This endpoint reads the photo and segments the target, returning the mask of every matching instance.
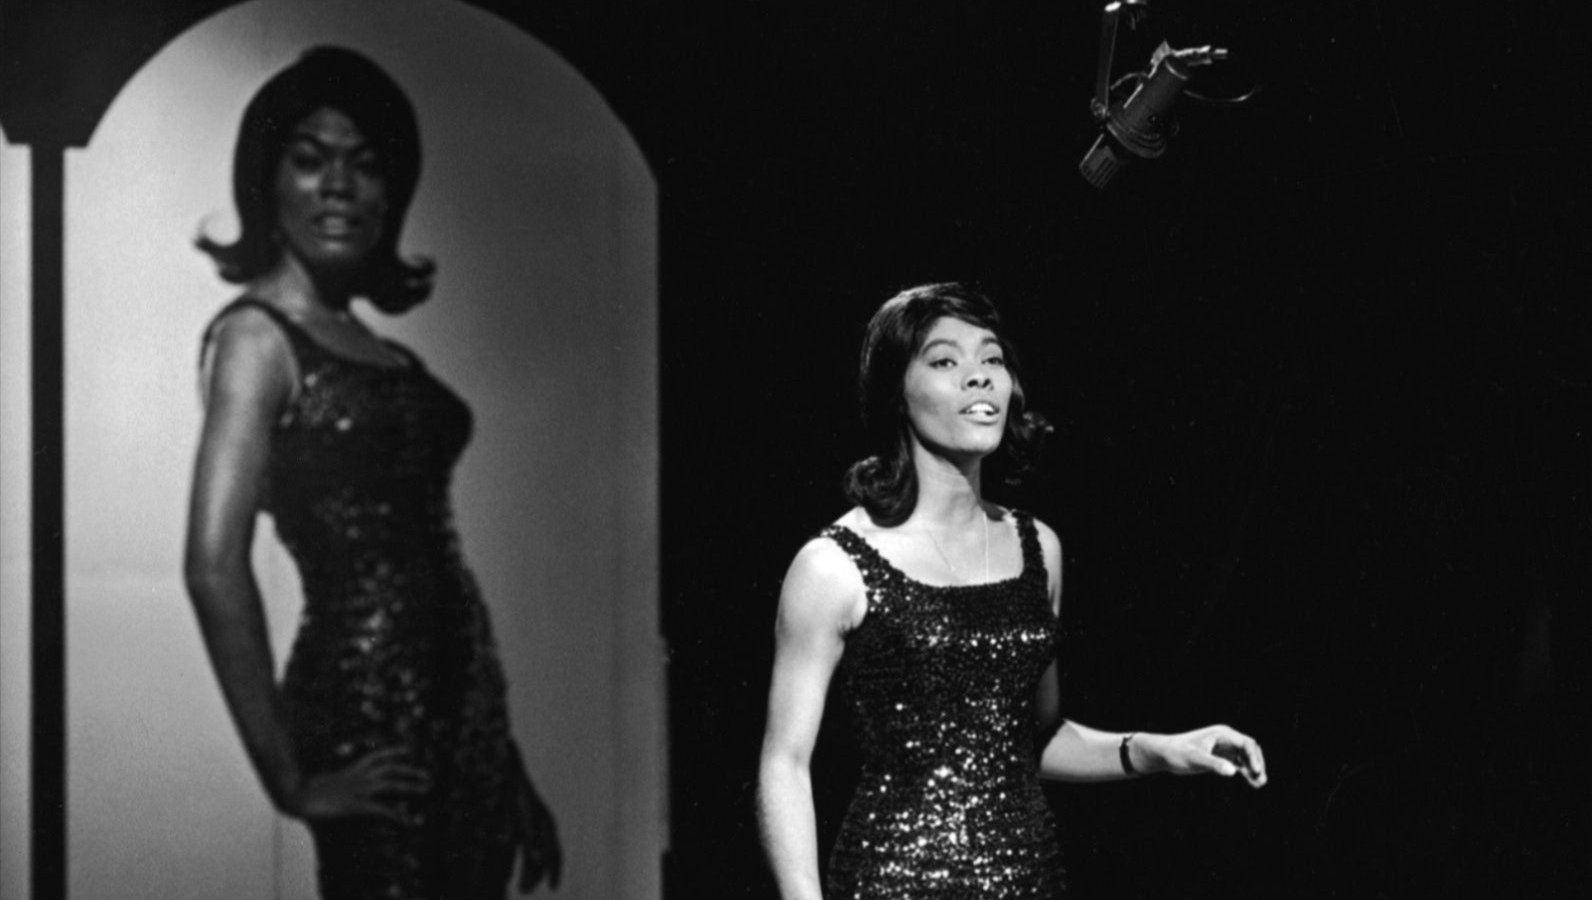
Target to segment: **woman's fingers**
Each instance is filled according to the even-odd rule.
[[[389,747],[368,753],[339,770],[313,778],[306,800],[306,818],[333,818],[351,816],[375,816],[407,824],[412,818],[398,798],[424,793],[430,786],[429,771],[405,761],[407,751],[400,747]]]
[[[545,880],[549,889],[558,889],[561,879],[561,857],[555,852],[551,857],[523,867],[522,872],[522,892],[528,893]]]
[[[360,779],[361,786],[369,792],[414,794],[423,792],[429,787],[430,779],[428,770],[404,761],[407,753],[406,748],[394,747],[377,750],[365,755],[348,768],[350,772]]]
[[[1248,735],[1229,728],[1224,738],[1241,752],[1243,758],[1233,760],[1242,770],[1246,778],[1252,786],[1259,787],[1267,781],[1264,757],[1258,742]]]
[[[299,805],[300,813],[304,819],[318,820],[360,816],[373,816],[404,824],[413,824],[414,817],[404,799],[430,790],[431,780],[428,770],[407,762],[409,751],[402,747],[388,747],[366,753],[339,769],[313,776],[306,781]]]
[[[562,862],[562,853],[555,836],[550,836],[545,842],[547,846],[545,852],[547,859],[546,866],[548,884],[550,888],[555,889],[559,886],[561,880]]]
[[[531,893],[542,881],[547,880],[549,888],[557,888],[559,883],[561,863],[556,849],[551,854],[534,839],[526,839],[521,846],[521,862],[518,889],[521,893]]]
[[[424,792],[430,785],[429,773],[423,769],[408,765],[393,765],[371,774],[379,789],[385,791],[413,794]]]
[[[561,880],[562,858],[555,820],[525,776],[522,768],[517,766],[508,788],[511,793],[514,816],[514,833],[519,865],[517,888],[520,893],[529,893],[545,881],[550,889],[557,889]]]
[[[1247,735],[1225,726],[1217,726],[1214,730],[1215,741],[1210,752],[1225,760],[1237,771],[1241,771],[1250,785],[1259,788],[1267,782],[1264,757],[1259,744]],[[1221,774],[1233,774],[1223,770]]]
[[[353,784],[322,783],[313,788],[303,806],[303,817],[310,820],[321,820],[363,816],[379,817],[403,824],[410,824],[410,817],[401,806],[391,801],[384,800],[377,796],[377,792]]]
[[[517,824],[519,849],[521,860],[518,889],[522,893],[530,893],[545,880],[549,889],[556,889],[561,882],[562,856],[556,833],[556,826],[549,812],[526,786],[521,785],[517,797]]]
[[[1251,772],[1247,773],[1251,784],[1257,788],[1263,786],[1268,780],[1266,765],[1262,749],[1258,742],[1250,738],[1246,746],[1251,760]]]
[[[544,878],[544,868],[532,859],[529,851],[525,850],[521,861],[518,891],[525,894],[532,893]]]
[[[401,762],[407,753],[407,749],[400,746],[392,746],[371,751],[353,762],[348,768],[352,770],[367,770],[380,767],[384,765]]]
[[[348,814],[369,816],[381,818],[403,825],[414,824],[411,817],[400,808],[390,803],[370,798],[353,800]]]
[[[1195,751],[1194,760],[1200,768],[1227,777],[1235,775],[1239,770],[1239,766],[1233,761],[1238,752],[1229,745],[1218,744],[1211,752]]]
[[[1243,746],[1247,756],[1247,763],[1242,769],[1244,776],[1250,785],[1257,788],[1263,786],[1267,780],[1264,761],[1258,744],[1252,740],[1248,740]]]

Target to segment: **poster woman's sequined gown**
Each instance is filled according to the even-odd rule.
[[[1024,568],[1018,577],[988,584],[943,587],[921,584],[896,569],[857,533],[838,525],[822,532],[845,550],[862,572],[868,600],[867,616],[848,637],[839,674],[851,706],[862,757],[862,776],[830,859],[826,897],[832,900],[1009,900],[1058,897],[1064,893],[1054,822],[1037,780],[1039,743],[1034,705],[1036,685],[1057,654],[1057,626],[1048,595],[1043,557],[1032,518],[1018,513]]]
[[[279,310],[258,301],[241,300],[220,315],[245,307],[262,311],[277,323],[291,344],[299,372],[296,395],[272,434],[264,505],[298,567],[305,599],[302,621],[286,664],[283,691],[299,761],[307,774],[339,768],[378,748],[403,747],[406,761],[428,770],[431,782],[425,794],[402,802],[405,823],[364,816],[314,825],[321,892],[326,898],[501,898],[511,860],[510,780],[519,762],[507,724],[504,682],[485,608],[458,549],[449,496],[452,467],[470,438],[470,409],[403,348],[404,365],[370,365],[329,352]]]

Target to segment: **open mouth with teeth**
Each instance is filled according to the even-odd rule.
[[[356,231],[359,225],[359,220],[352,216],[333,214],[327,214],[316,217],[315,224],[318,231],[323,235],[331,237],[347,237]]]
[[[964,408],[961,413],[976,420],[993,421],[999,417],[999,408],[990,401],[978,401]]]

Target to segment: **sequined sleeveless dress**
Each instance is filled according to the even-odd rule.
[[[240,300],[216,317],[245,306],[268,314],[288,337],[299,370],[298,391],[272,433],[264,505],[299,570],[304,596],[302,620],[286,664],[282,687],[299,761],[306,774],[336,769],[379,747],[399,747],[431,776],[428,792],[404,803],[404,824],[368,816],[313,825],[321,891],[326,898],[501,898],[512,861],[509,784],[518,761],[506,720],[505,685],[485,608],[458,549],[449,496],[452,469],[470,437],[472,417],[465,403],[429,373],[416,355],[394,344],[406,362],[399,367],[367,364],[332,354],[278,309],[257,301]]]
[[[1064,892],[1054,820],[1038,783],[1039,737],[1034,705],[1037,682],[1058,654],[1057,622],[1049,601],[1043,555],[1032,518],[1016,513],[1024,564],[1018,577],[987,584],[945,587],[925,585],[901,573],[861,536],[841,525],[821,532],[847,552],[863,576],[869,607],[862,623],[848,636],[838,675],[859,739],[863,771],[828,864],[827,900],[1010,900],[1060,897]]]

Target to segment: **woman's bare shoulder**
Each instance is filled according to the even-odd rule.
[[[268,302],[246,296],[230,303],[218,313],[206,329],[205,340],[208,348],[216,354],[275,357],[289,350],[282,326],[267,309]]]
[[[891,529],[877,524],[862,506],[854,506],[833,521],[831,525],[843,527],[855,533],[866,540],[871,540]]]
[[[819,586],[840,587],[861,586],[861,578],[856,566],[848,553],[836,540],[826,535],[818,535],[808,540],[798,551],[787,573],[786,580],[788,584],[794,579],[802,583],[811,583]],[[850,528],[849,514],[835,521],[832,525]]]
[[[201,397],[207,407],[217,393],[236,398],[248,398],[277,405],[292,393],[295,377],[295,363],[289,341],[278,322],[256,303],[234,303],[220,313],[206,330],[200,362]]]
[[[1061,540],[1055,531],[1044,521],[1034,517],[1032,520],[1042,548],[1048,557],[1054,556],[1059,560],[1061,551]]]
[[[809,540],[798,550],[786,574],[781,596],[781,606],[787,613],[806,618],[810,616],[833,621],[847,628],[860,620],[859,608],[864,592],[864,582],[854,562],[844,548],[830,537],[820,535]],[[849,515],[838,518],[833,524],[851,527]]]

